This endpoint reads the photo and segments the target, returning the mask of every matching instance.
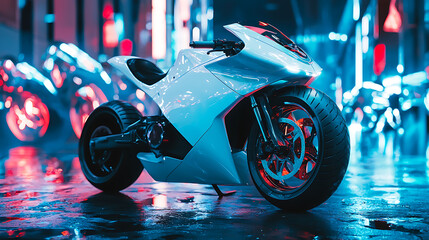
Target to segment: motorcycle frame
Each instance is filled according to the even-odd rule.
[[[108,62],[124,74],[139,88],[146,93],[146,97],[150,105],[145,106],[151,109],[149,116],[164,116],[183,137],[191,147],[183,159],[168,156],[156,157],[152,152],[141,152],[137,155],[148,172],[156,181],[232,185],[247,185],[252,184],[249,173],[246,153],[244,145],[249,131],[243,131],[227,125],[231,122],[240,125],[240,121],[245,121],[242,125],[250,129],[253,112],[248,97],[257,93],[268,86],[276,88],[298,85],[309,85],[321,72],[321,68],[309,57],[303,58],[265,37],[239,24],[231,24],[224,27],[244,42],[245,46],[238,54],[228,57],[220,52],[213,52],[207,55],[208,50],[196,49],[187,49],[180,51],[176,61],[163,79],[152,85],[147,85],[134,77],[127,64],[128,60],[136,57],[123,56],[111,58]],[[238,108],[247,109],[246,114],[233,114]]]

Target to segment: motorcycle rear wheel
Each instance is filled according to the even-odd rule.
[[[304,211],[315,207],[326,201],[334,192],[340,184],[346,172],[349,160],[350,146],[349,133],[344,119],[335,103],[328,96],[314,89],[303,86],[297,86],[286,90],[270,99],[273,113],[272,122],[278,124],[283,139],[288,143],[289,149],[287,154],[269,154],[263,153],[262,135],[257,123],[253,123],[248,142],[248,164],[252,179],[259,192],[270,202],[281,209],[288,211]]]
[[[141,115],[133,106],[125,102],[119,101],[111,101],[100,106],[93,111],[87,120],[84,126],[79,143],[79,157],[82,170],[86,178],[92,185],[101,190],[107,192],[116,192],[126,188],[135,182],[140,175],[143,169],[143,165],[137,157],[137,152],[130,149],[101,150],[96,152],[92,157],[90,151],[90,142],[91,138],[120,133],[130,125],[140,119]]]

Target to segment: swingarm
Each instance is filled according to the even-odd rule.
[[[132,148],[137,149],[142,152],[147,151],[153,151],[158,158],[161,154],[159,148],[163,140],[164,132],[164,127],[166,123],[165,119],[160,117],[146,117],[142,118],[129,126],[121,133],[95,137],[91,138],[90,143],[90,151],[92,156],[94,156],[96,151],[100,151],[113,149],[117,149]]]

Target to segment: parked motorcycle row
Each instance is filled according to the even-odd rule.
[[[57,43],[49,46],[43,58],[43,65],[37,68],[26,62],[19,62],[10,57],[0,58],[0,101],[1,131],[2,138],[9,143],[13,142],[18,143],[26,142],[35,144],[45,142],[49,139],[55,140],[62,139],[74,141],[79,138],[84,124],[90,113],[101,104],[108,101],[118,99],[129,100],[143,115],[145,110],[141,100],[145,100],[145,94],[130,83],[118,72],[111,69],[107,63],[101,64],[73,44],[68,43]]]
[[[416,116],[420,108],[425,110],[426,114],[429,113],[429,91],[427,85],[428,83],[426,75],[419,78],[414,78],[410,81],[411,78],[392,78],[385,80],[382,84],[366,81],[360,88],[356,87],[351,90],[344,93],[342,102],[343,106],[342,112],[349,127],[361,133],[366,140],[362,139],[360,145],[362,152],[366,145],[374,145],[374,141],[380,137],[384,138],[386,134],[393,136],[394,148],[401,144],[399,137],[403,135],[407,129],[408,135],[412,134],[413,128],[418,128],[415,123],[418,121]],[[385,153],[387,149],[377,149]],[[386,145],[385,139],[382,145]],[[368,143],[362,142],[367,141]]]
[[[375,131],[376,133],[380,133],[385,130],[394,129],[398,129],[401,123],[401,120],[399,106],[399,93],[376,83],[370,82],[365,82],[361,88],[354,88],[350,91],[344,92],[343,103],[343,109],[342,111],[348,125],[355,123],[359,124],[362,128],[362,132],[368,132]]]

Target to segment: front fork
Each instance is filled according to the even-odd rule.
[[[264,154],[283,153],[288,150],[288,142],[284,140],[282,136],[279,136],[281,132],[279,128],[277,123],[273,124],[273,121],[271,117],[273,115],[269,103],[268,97],[264,93],[256,98],[252,95],[250,98],[251,102],[251,106],[255,115],[256,120],[260,129],[264,141],[263,144],[263,150]]]

